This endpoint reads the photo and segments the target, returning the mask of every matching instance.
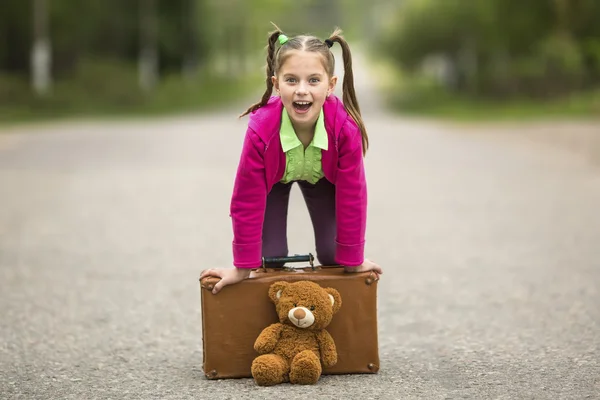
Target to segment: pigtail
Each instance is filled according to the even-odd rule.
[[[354,82],[352,66],[352,59],[349,46],[345,39],[341,35],[342,31],[340,29],[336,29],[333,34],[328,38],[329,43],[338,42],[342,48],[342,52],[344,67],[343,92],[343,102],[346,109],[358,126],[361,132],[363,148],[363,155],[366,153],[369,143],[367,132],[361,114],[359,105],[357,100],[354,86]]]
[[[274,75],[275,53],[275,45],[278,40],[278,38],[283,32],[274,24],[272,24],[276,27],[275,31],[271,32],[268,39],[266,73],[266,90],[263,95],[261,100],[248,108],[244,113],[239,116],[240,118],[266,105],[272,94],[273,86],[272,78]]]

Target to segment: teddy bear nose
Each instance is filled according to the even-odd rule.
[[[300,308],[299,308],[294,311],[293,315],[296,319],[300,320],[304,318],[305,318],[306,314],[305,311]]]

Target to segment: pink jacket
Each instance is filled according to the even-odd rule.
[[[279,97],[273,96],[266,105],[251,113],[234,184],[230,208],[233,227],[233,265],[239,268],[258,268],[262,263],[262,232],[267,196],[274,184],[281,180],[285,171],[286,156],[282,149],[279,133],[283,105]],[[332,94],[324,103],[324,118],[329,141],[327,151],[322,150],[322,167],[325,178],[336,186],[336,221],[337,225],[336,246],[336,263],[347,266],[357,266],[363,263],[367,209],[367,190],[363,160],[361,131],[346,111],[340,99]]]

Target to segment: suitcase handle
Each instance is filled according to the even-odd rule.
[[[304,255],[298,255],[283,257],[262,257],[262,267],[265,272],[268,264],[278,264],[292,262],[309,262],[312,269],[316,270],[314,263],[314,256],[310,253]]]

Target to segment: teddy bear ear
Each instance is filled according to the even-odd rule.
[[[284,289],[288,286],[288,282],[282,281],[277,281],[279,282],[275,282],[270,286],[269,291],[269,296],[271,300],[273,303],[277,303]]]
[[[327,292],[330,299],[332,303],[333,309],[333,313],[336,313],[341,308],[342,302],[341,296],[339,292],[335,289],[331,288],[325,288],[326,293]]]

